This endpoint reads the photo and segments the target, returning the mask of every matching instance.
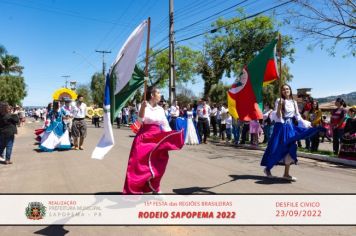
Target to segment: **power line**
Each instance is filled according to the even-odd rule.
[[[99,50],[95,50],[95,52],[100,53],[102,53],[103,59],[103,71],[102,71],[104,78],[105,76],[105,54],[107,54],[111,53],[111,51]]]
[[[219,16],[216,19],[222,16],[224,16],[236,11],[235,7],[236,7],[250,0],[243,0],[245,1],[241,1],[241,2],[234,5],[211,15],[205,18],[193,23],[189,25],[176,30],[176,34],[178,32],[184,31],[188,32],[192,30],[202,30],[207,27],[198,27],[190,29],[188,29],[192,26],[200,24],[209,19],[213,17]],[[243,7],[244,8],[257,2],[259,0],[255,0],[255,1],[249,3],[241,7]],[[223,12],[227,12],[225,14],[219,15]]]
[[[216,0],[212,0],[210,1],[203,1],[195,5],[193,5],[187,9],[187,11],[181,13],[177,13],[176,16],[176,18],[177,20],[183,18],[183,16],[186,20],[189,16],[196,15],[207,10],[215,7],[219,5],[221,5],[221,3],[216,4],[212,6],[212,5],[215,1]]]
[[[169,46],[167,46],[157,51],[150,55],[149,54],[149,59],[150,59],[159,54],[165,50],[169,48]],[[145,58],[144,58],[140,60],[137,64],[139,64],[145,61]]]
[[[209,33],[214,33],[220,29],[231,25],[248,19],[252,18],[269,11],[272,10],[276,9],[287,4],[291,3],[293,1],[291,0],[289,1],[288,1],[267,9],[254,14],[243,18],[241,19],[237,19],[237,20],[213,29],[194,35],[190,37],[179,40],[177,40],[177,43],[189,40],[203,35]]]
[[[114,24],[102,39],[98,44],[96,47],[97,48],[99,48],[101,45],[116,27],[116,24]],[[129,5],[126,8],[115,21],[115,23],[118,23],[124,15],[132,5],[134,1],[131,1]]]
[[[5,0],[1,0],[0,3],[2,3],[14,5],[26,8],[28,8],[42,11],[49,12],[61,15],[70,16],[70,17],[79,18],[87,20],[94,21],[102,23],[115,24],[114,22],[108,20],[90,17],[77,14],[54,9],[37,7],[19,3],[4,1]],[[131,25],[123,23],[118,24],[117,22],[117,25],[125,26],[126,27]]]
[[[121,32],[116,36],[113,39],[108,45],[109,45],[110,50],[113,50],[115,47],[116,39],[117,39],[119,35],[124,35],[128,34],[131,28],[132,27],[127,27],[123,34],[123,32]],[[144,3],[146,4],[141,8],[139,12],[133,16],[130,20],[130,22],[135,22],[136,17],[137,18],[148,8],[150,9],[149,5],[150,1],[148,0]],[[137,26],[133,27],[136,28],[136,27]]]
[[[151,47],[149,48],[153,49],[157,47],[159,47],[157,46],[166,40],[168,40],[169,37],[167,36],[165,37],[161,40]],[[138,57],[139,58],[143,57],[144,55],[145,57],[146,52],[145,51],[141,53]]]
[[[179,40],[176,41],[177,44],[181,42],[189,40],[200,36],[209,33],[214,33],[220,29],[239,22],[252,18],[269,11],[272,10],[276,9],[290,3],[291,1],[292,0],[288,1],[261,11],[256,13],[234,21],[216,28],[191,36],[190,37]],[[168,46],[157,51],[148,57],[151,58],[152,58],[162,52],[168,48]],[[143,59],[138,62],[139,63],[141,63],[145,60]]]
[[[120,15],[115,21],[115,25],[114,23],[112,26],[102,39],[100,40],[96,47],[97,48],[99,48],[102,44],[111,33],[116,28],[117,24],[127,11],[132,5],[134,1],[131,1],[130,3],[124,11]],[[95,66],[93,66],[93,64],[89,62],[89,58],[93,56],[95,52],[92,52],[90,53],[85,57],[79,54],[75,51],[72,52],[77,54],[81,56],[83,60],[84,61],[80,62],[78,66],[82,64],[82,62],[87,61],[93,68],[97,69],[97,67]],[[73,69],[74,71],[74,68]]]
[[[203,4],[203,3],[207,3],[206,0],[202,0],[198,1],[200,0],[196,1],[195,3],[191,4],[191,1],[190,3],[186,5],[181,8],[180,8],[175,11],[175,15],[176,13],[177,15],[181,13],[179,12],[183,12],[183,13],[187,11],[184,11],[188,9],[190,11],[197,6]],[[211,0],[210,2],[212,2]]]

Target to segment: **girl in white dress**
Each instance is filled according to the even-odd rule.
[[[187,127],[185,139],[185,144],[191,145],[195,145],[199,144],[199,141],[196,128],[193,121],[193,113],[192,108],[190,104],[188,104],[187,109]]]
[[[261,166],[265,166],[264,173],[269,177],[274,177],[271,173],[271,169],[276,165],[285,165],[285,169],[283,178],[292,181],[296,181],[297,179],[289,174],[290,166],[292,164],[297,164],[297,141],[312,136],[321,130],[318,128],[311,128],[310,122],[303,120],[300,115],[296,101],[293,99],[292,90],[289,85],[286,84],[281,87],[281,98],[277,99],[275,106],[275,111],[272,112],[272,119],[276,121],[271,138],[269,141],[261,162]]]

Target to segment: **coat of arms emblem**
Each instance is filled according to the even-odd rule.
[[[229,90],[232,94],[235,94],[239,92],[244,88],[247,83],[248,79],[248,73],[245,68],[244,68],[240,74],[239,74]]]
[[[26,208],[25,215],[26,215],[28,219],[37,220],[39,220],[43,218],[46,214],[46,207],[40,202],[30,202]]]

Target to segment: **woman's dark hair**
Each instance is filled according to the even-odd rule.
[[[316,112],[314,111],[319,110],[319,105],[317,100],[313,100],[312,105],[311,112]],[[314,103],[316,103],[316,107],[314,110]]]
[[[271,102],[267,102],[263,105],[266,106],[270,107],[269,108],[269,109],[273,109],[273,104],[269,103]]]
[[[50,111],[52,107],[53,103],[49,103],[47,107],[47,111]]]
[[[8,106],[9,106],[7,102],[0,102],[0,115],[2,116],[8,113]]]
[[[340,97],[336,99],[336,102],[338,102],[342,105],[340,106],[346,107],[346,105],[345,101],[341,98]]]
[[[151,100],[152,96],[152,94],[156,92],[157,90],[158,89],[154,86],[149,86],[148,88],[147,86],[146,97],[146,101],[147,101]]]
[[[54,101],[53,104],[53,111],[57,111],[59,108],[59,102],[58,101]]]
[[[286,99],[282,92],[284,86],[285,86],[289,87],[290,91],[290,97],[293,101],[294,100],[293,97],[291,86],[287,84],[283,84],[280,89],[280,94],[283,99]]]
[[[193,107],[192,104],[188,103],[187,105],[187,109],[188,111],[190,111],[194,108]],[[189,105],[189,109],[190,110],[188,110],[188,107]]]
[[[297,111],[298,108],[295,106],[295,104],[292,92],[291,86],[287,84],[283,84],[280,89],[280,94],[283,99],[286,99],[282,92],[284,86],[285,86],[289,87],[290,91],[290,98],[292,99],[294,106],[295,110]],[[282,107],[282,113],[284,117],[285,111],[285,106]]]

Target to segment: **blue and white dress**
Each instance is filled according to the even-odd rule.
[[[292,100],[285,100],[285,108],[283,113],[283,117],[279,118],[276,115],[279,102],[278,98],[275,104],[275,109],[272,113],[272,119],[277,123],[275,123],[272,135],[269,141],[261,162],[261,166],[265,166],[267,170],[271,170],[274,165],[297,164],[297,146],[296,141],[312,136],[316,133],[320,131],[320,128],[311,128],[311,124],[307,121],[302,119],[297,107],[298,107],[296,101]],[[298,125],[294,124],[294,120],[298,121]]]
[[[64,112],[61,109],[57,112],[52,110],[48,115],[48,119],[50,120],[50,124],[49,125],[46,129],[41,139],[41,143],[39,147],[42,151],[51,152],[55,150],[55,149],[60,150],[66,150],[71,149],[71,145],[69,136],[69,132],[67,128],[67,126],[63,121],[63,116],[65,116]]]
[[[191,145],[195,145],[199,144],[199,139],[197,134],[197,130],[195,125],[193,121],[193,112],[191,111],[187,111],[187,128],[185,138],[185,144]]]
[[[196,124],[193,119],[193,111],[187,111],[184,117],[178,117],[176,120],[176,129],[179,130],[183,129],[184,131],[184,136],[185,144],[192,145],[196,145],[200,143],[200,142],[197,129],[196,126]]]

